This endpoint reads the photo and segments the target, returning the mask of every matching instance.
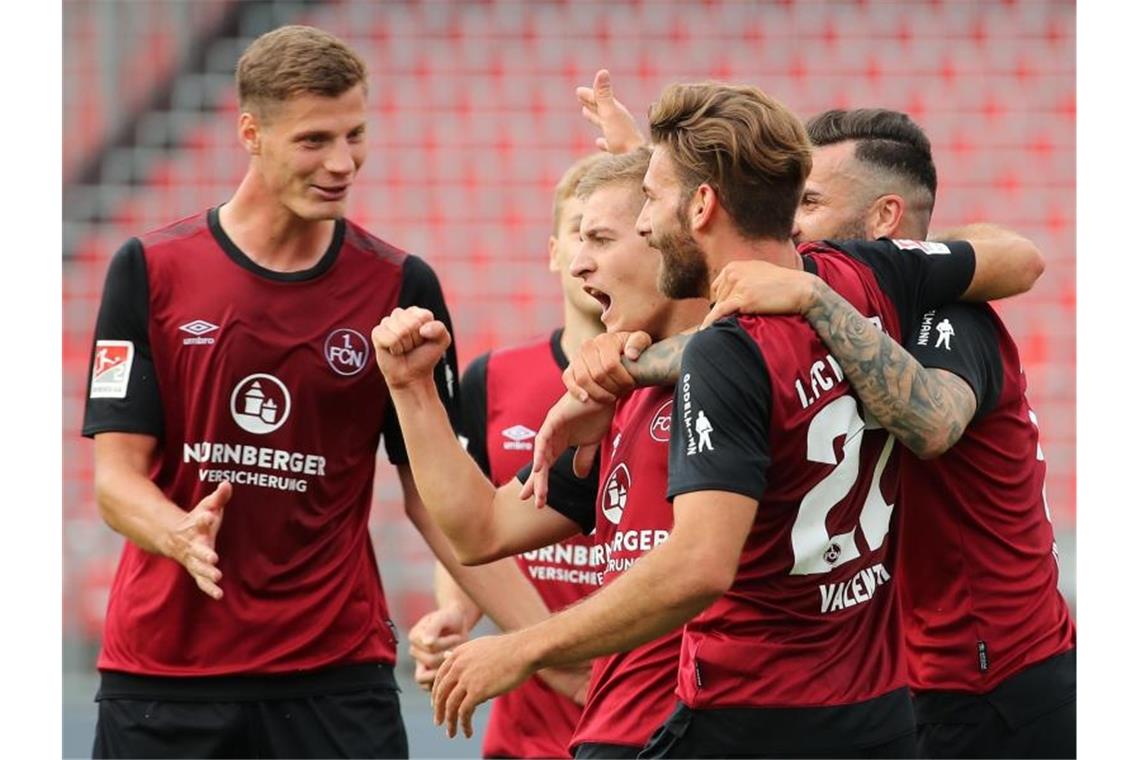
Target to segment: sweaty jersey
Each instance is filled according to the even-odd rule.
[[[1045,493],[1045,456],[1039,444],[1038,422],[1026,398],[1026,381],[1016,345],[995,312],[987,305],[954,304],[924,314],[911,334],[906,347],[924,366],[952,371],[966,381],[974,391],[979,406],[959,441],[941,457],[924,462],[905,450],[902,456],[900,579],[911,689],[987,693],[1013,674],[1075,646],[1075,628],[1058,587],[1058,569],[1053,530]]]
[[[906,683],[894,563],[893,513],[899,485],[894,440],[865,412],[836,360],[806,321],[798,317],[741,317],[720,322],[695,336],[685,349],[673,410],[669,497],[704,491],[728,491],[754,498],[759,504],[730,590],[684,627],[677,696],[690,708],[832,708],[857,705],[902,689]],[[953,300],[965,290],[974,274],[973,251],[966,243],[910,248],[906,240],[804,246],[805,266],[895,339],[921,309]],[[841,744],[864,746],[908,731],[909,711],[894,711],[869,722],[844,720]]]
[[[601,486],[597,492],[595,510],[576,513],[562,506],[569,502],[552,485],[551,506],[582,525],[584,531],[594,530],[595,548],[605,584],[611,583],[640,557],[667,538],[673,526],[673,507],[665,497],[668,474],[668,457],[673,401],[673,387],[640,388],[618,402],[608,438],[601,446]],[[674,708],[681,629],[676,630],[631,650],[594,659],[584,713],[572,740],[572,747],[584,743],[642,747]]]
[[[168,499],[188,511],[226,479],[234,485],[216,540],[224,597],[216,602],[201,591],[179,563],[126,542],[110,593],[99,669],[154,676],[207,676],[301,673],[333,665],[394,662],[396,644],[368,530],[376,451],[383,433],[390,462],[407,463],[400,431],[368,337],[373,326],[396,306],[421,305],[449,323],[438,280],[425,262],[378,239],[351,222],[338,221],[329,248],[311,270],[283,273],[264,269],[247,257],[226,235],[213,208],[126,243],[111,261],[96,328],[83,435],[118,432],[147,434],[159,440],[151,478]],[[440,391],[458,425],[455,352],[435,372]]]
[[[533,439],[550,408],[566,392],[560,374],[570,363],[561,348],[561,328],[542,340],[485,354],[473,361],[463,375],[464,427],[468,451],[497,487],[511,479],[521,467],[533,460]],[[568,757],[569,740],[583,710],[570,699],[554,691],[535,675],[515,689],[493,700],[483,746],[484,757]],[[598,575],[591,566],[589,554],[591,540],[585,536],[574,536],[560,543],[515,557],[521,568],[553,613],[587,595],[597,587]]]

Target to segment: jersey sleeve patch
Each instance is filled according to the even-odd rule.
[[[96,340],[89,396],[90,399],[105,398],[123,399],[127,396],[132,365],[134,360],[135,350],[133,341],[111,340]]]
[[[930,255],[942,255],[951,253],[949,246],[942,242],[928,241],[919,241],[903,239],[893,239],[892,242],[901,250],[920,250]]]

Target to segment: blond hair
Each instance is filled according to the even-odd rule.
[[[631,152],[618,155],[605,155],[603,159],[594,163],[580,180],[578,184],[576,194],[579,200],[584,200],[601,188],[616,184],[631,184],[640,191],[652,151],[645,147],[641,147]]]
[[[566,170],[555,187],[553,206],[553,235],[557,237],[561,221],[563,206],[565,202],[576,195],[578,185],[582,178],[591,168],[608,155],[603,153],[594,153],[579,159]]]
[[[367,84],[367,69],[362,59],[340,39],[325,31],[309,26],[291,25],[282,27],[261,35],[245,50],[236,67],[236,78],[240,108],[244,110],[261,112],[298,94],[309,93],[330,97],[337,97],[358,84]]]
[[[811,167],[811,147],[804,126],[790,110],[755,87],[704,83],[670,85],[649,111],[650,128],[653,142],[668,148],[686,197],[705,182],[715,190],[719,201],[746,238],[790,239],[796,211]]]

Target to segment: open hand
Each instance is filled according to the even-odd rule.
[[[425,615],[414,625],[409,633],[410,653],[416,663],[415,680],[418,685],[430,692],[438,670],[443,661],[445,652],[458,646],[468,639],[467,621],[463,610],[455,606],[447,606],[435,610]]]
[[[602,130],[602,136],[595,139],[596,144],[600,149],[615,155],[630,152],[647,143],[629,110],[615,98],[609,72],[605,69],[600,69],[595,76],[593,87],[578,87],[575,92],[582,109],[582,114],[589,122]]]
[[[448,738],[456,737],[457,722],[467,738],[472,736],[472,716],[477,705],[516,687],[532,674],[533,668],[519,655],[518,634],[479,637],[449,652],[437,673],[432,692],[432,700],[435,724],[444,726]]]
[[[222,522],[224,508],[232,496],[233,486],[227,481],[221,481],[215,490],[204,498],[174,526],[167,539],[166,554],[183,565],[200,589],[215,600],[222,599],[223,592],[219,584],[223,575],[217,566],[219,558],[215,550],[216,538]]]
[[[533,495],[537,507],[542,508],[547,504],[549,472],[560,455],[571,446],[579,447],[574,459],[574,473],[582,478],[589,472],[598,445],[608,433],[613,417],[614,407],[591,400],[583,403],[569,394],[564,394],[560,400],[551,408],[534,440],[534,456],[531,476],[523,486],[520,497],[526,499]]]

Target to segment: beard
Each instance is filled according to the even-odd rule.
[[[709,282],[709,272],[706,257],[693,237],[686,220],[679,207],[677,215],[678,225],[674,231],[667,232],[651,237],[648,241],[650,246],[659,250],[663,256],[658,279],[658,290],[669,299],[703,298],[708,296]]]
[[[825,239],[837,241],[850,240],[869,240],[865,215],[858,214],[834,224],[830,229],[818,230],[812,230],[816,237],[808,237],[802,234],[793,237],[793,241],[796,246],[806,242],[817,242]]]

